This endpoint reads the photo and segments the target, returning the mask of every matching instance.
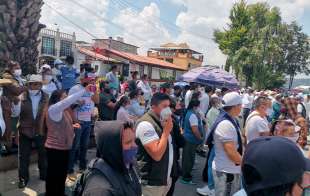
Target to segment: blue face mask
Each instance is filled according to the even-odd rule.
[[[133,163],[135,159],[137,152],[138,148],[136,147],[132,147],[132,148],[125,150],[123,150],[123,159],[126,166],[127,166]]]

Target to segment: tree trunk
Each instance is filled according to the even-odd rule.
[[[41,8],[43,4],[43,0],[0,0],[0,34],[3,36],[0,36],[0,65],[2,68],[6,65],[7,61],[12,60],[19,62],[22,67],[24,74],[36,73],[36,66],[38,59],[38,39],[40,30],[46,26],[39,23]]]

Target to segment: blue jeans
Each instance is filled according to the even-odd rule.
[[[210,155],[208,161],[208,186],[210,190],[213,190],[214,188],[214,181],[212,171],[212,163],[214,159],[215,155],[215,148],[214,146],[211,150]]]
[[[87,163],[86,157],[89,141],[91,129],[91,121],[88,122],[84,121],[80,121],[81,128],[79,129],[75,129],[75,135],[72,147],[69,154],[69,158],[68,173],[70,174],[74,172],[74,165],[78,158],[79,162],[79,168],[83,170],[86,169]],[[77,152],[79,156],[75,156],[77,155]]]

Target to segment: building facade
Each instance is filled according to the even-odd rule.
[[[166,61],[172,63],[181,67],[187,70],[201,66],[202,66],[203,61],[203,57],[202,53],[196,51],[191,49],[190,48],[186,43],[177,44],[173,43],[162,44],[159,48],[152,48],[148,51],[147,56],[150,57]]]
[[[115,39],[114,39],[111,37],[107,38],[109,39],[94,39],[94,47],[107,49],[111,49],[123,52],[125,52],[133,54],[137,54],[137,49],[140,47],[131,44],[125,43],[123,38],[122,37],[118,37]]]
[[[64,33],[59,31],[59,29],[55,30],[47,29],[42,29],[40,33],[39,39],[41,40],[40,44],[39,45],[39,62],[42,62],[43,59],[47,64],[52,64],[55,59],[63,59],[67,56],[69,55],[76,56],[76,38],[75,33],[71,34]]]

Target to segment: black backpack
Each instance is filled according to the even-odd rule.
[[[86,185],[86,183],[91,175],[95,175],[95,174],[99,175],[103,175],[109,182],[112,185],[113,189],[112,194],[116,196],[120,196],[124,195],[121,190],[121,186],[119,180],[117,179],[117,175],[113,170],[103,159],[97,158],[92,160],[88,166],[87,170],[78,178],[75,185],[73,189],[73,196],[82,196]]]

